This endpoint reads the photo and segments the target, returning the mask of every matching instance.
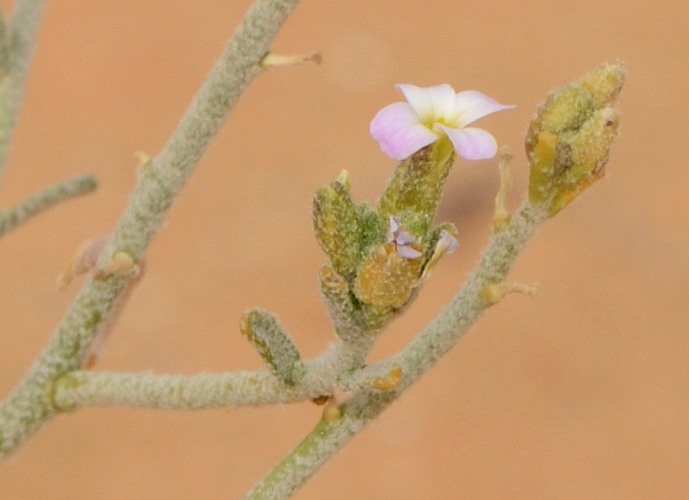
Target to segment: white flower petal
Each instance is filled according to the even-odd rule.
[[[479,128],[466,128],[460,129],[452,128],[441,125],[441,126],[453,144],[458,154],[467,159],[474,160],[488,159],[494,157],[497,151],[497,144],[493,136],[488,132]]]
[[[419,87],[409,84],[398,84],[396,87],[403,93],[410,106],[413,108],[422,122],[435,121],[441,118],[447,118],[451,117],[455,110],[455,93],[453,88],[448,84],[444,84],[428,87]]]
[[[516,107],[512,105],[504,105],[478,91],[469,90],[471,91],[463,91],[456,94],[454,112],[456,119],[456,127],[461,128],[483,117],[498,111]]]
[[[436,141],[439,137],[433,132],[421,124],[414,110],[409,104],[400,102],[389,105],[378,112],[371,122],[369,130],[372,136],[378,143],[384,153],[397,160],[403,160],[422,148]]]
[[[436,246],[436,252],[439,252],[449,254],[454,252],[458,247],[459,243],[455,237],[445,230],[440,232],[440,237]]]

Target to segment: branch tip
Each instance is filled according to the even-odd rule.
[[[492,221],[493,225],[493,231],[496,232],[506,226],[510,218],[510,214],[507,205],[507,195],[511,185],[511,177],[509,168],[509,164],[513,157],[513,153],[508,146],[501,146],[498,153],[499,157],[498,165],[500,178],[499,190],[495,199],[495,207]]]
[[[271,371],[286,385],[292,386],[299,382],[304,375],[304,366],[301,361],[299,353],[292,339],[272,314],[264,309],[256,308],[246,312],[240,320],[240,332],[254,347]]]
[[[270,52],[265,56],[261,62],[261,67],[264,68],[280,66],[290,66],[308,64],[312,64],[319,65],[322,60],[321,54],[316,51],[311,53],[301,54],[291,54],[287,55],[281,54],[275,54]]]
[[[489,305],[493,305],[498,303],[507,295],[511,293],[521,293],[529,295],[533,299],[537,292],[537,285],[533,284],[516,283],[511,282],[507,283],[489,284],[484,287],[481,292],[481,298]]]
[[[150,164],[152,160],[152,156],[142,151],[138,151],[133,154],[137,163],[137,170],[140,170],[146,167]]]

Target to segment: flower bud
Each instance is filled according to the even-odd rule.
[[[420,257],[411,259],[401,256],[393,244],[389,243],[375,248],[361,264],[355,284],[355,294],[363,304],[388,307],[393,310],[406,304],[419,280],[424,262]]]
[[[404,213],[413,213],[423,216],[429,224],[435,216],[440,200],[444,184],[454,160],[455,154],[446,141],[439,141],[420,150],[404,161],[400,162],[395,172],[379,202],[379,211],[381,216],[385,218]]]
[[[343,171],[335,182],[318,190],[315,196],[313,204],[313,221],[315,234],[319,243],[328,256],[336,272],[347,278],[352,278],[360,259],[360,229],[356,208],[351,198],[347,173]]]
[[[303,376],[304,367],[297,349],[292,340],[272,314],[266,310],[255,308],[246,312],[240,320],[240,332],[256,349],[258,353],[274,374],[283,382],[288,385],[294,385]]]
[[[612,105],[623,85],[625,73],[621,63],[603,65],[567,87],[552,93],[541,107],[530,125],[526,140],[526,150],[531,165],[530,172],[529,199],[532,204],[546,205],[551,216],[566,206],[583,190],[603,175],[610,148],[618,133],[619,115]]]

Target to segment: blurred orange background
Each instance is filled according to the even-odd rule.
[[[623,59],[630,73],[620,99],[623,132],[612,152],[607,177],[541,230],[511,273],[514,280],[540,284],[537,299],[513,295],[490,311],[443,361],[297,493],[298,499],[401,498],[590,498],[689,499],[689,446],[688,239],[689,7],[685,1],[631,2],[604,0],[569,2],[524,1],[306,2],[295,11],[274,44],[275,53],[322,52],[322,65],[274,69],[259,77],[240,100],[149,250],[146,276],[135,291],[96,370],[186,373],[262,368],[259,358],[237,332],[238,319],[246,308],[260,305],[276,313],[308,358],[318,354],[334,339],[314,277],[324,258],[310,231],[311,193],[347,168],[356,198],[376,200],[394,166],[368,135],[368,122],[379,108],[401,98],[392,85],[400,81],[424,85],[449,82],[457,89],[477,89],[518,108],[478,122],[515,150],[511,204],[516,207],[527,183],[522,137],[538,102],[550,91],[608,60]],[[54,208],[4,238],[0,244],[0,318],[0,396],[4,398],[25,373],[75,295],[80,281],[58,294],[54,282],[82,241],[112,229],[135,181],[136,151],[158,152],[249,5],[249,1],[100,2],[65,0],[48,5],[12,153],[0,191],[1,206],[8,207],[43,187],[80,172],[93,172],[101,182],[96,193]],[[238,498],[276,464],[320,418],[320,408],[305,403],[276,407],[180,412],[93,407],[55,418],[0,466],[0,499]],[[415,304],[382,335],[371,360],[395,353],[448,302],[474,264],[487,238],[498,175],[493,161],[475,163],[460,160],[451,174],[440,215],[459,227],[461,250],[444,260]]]

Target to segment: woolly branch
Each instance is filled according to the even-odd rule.
[[[4,210],[0,212],[0,236],[2,236],[23,223],[31,217],[40,213],[56,204],[73,197],[85,194],[94,190],[97,186],[97,180],[91,175],[87,174],[71,178],[49,187],[29,197],[13,207]]]
[[[187,376],[179,375],[111,373],[105,372],[75,371],[64,376],[56,383],[54,394],[54,403],[60,410],[69,410],[85,406],[121,406],[186,410],[247,406],[254,406],[308,400],[333,392],[332,380],[310,378],[308,385],[288,386],[270,372],[207,373]]]
[[[2,57],[0,68],[0,179],[4,171],[4,166],[8,155],[13,133],[23,98],[28,71],[35,46],[39,27],[45,4],[45,0],[18,0],[15,4],[14,10],[9,28],[5,26],[2,34],[3,38],[0,42],[0,50]]]
[[[356,345],[337,341],[333,347],[317,359],[304,364],[302,376],[297,384],[290,385],[271,372],[204,373],[193,375],[176,375],[145,373],[119,373],[76,370],[66,374],[55,381],[51,392],[53,405],[58,411],[71,410],[86,406],[124,406],[144,408],[191,410],[228,407],[253,406],[297,402],[333,394],[336,390],[351,391],[373,387],[373,382],[385,376],[390,366],[383,362],[354,371],[352,367],[362,364],[361,356],[370,348],[370,344]]]
[[[137,184],[116,228],[99,261],[99,267],[105,267],[115,253],[126,252],[134,263],[139,262],[172,203],[210,142],[221,127],[228,112],[252,79],[262,70],[261,62],[279,28],[298,3],[298,0],[258,0],[250,9],[168,142],[158,156],[142,167]],[[101,325],[115,305],[131,276],[103,275],[96,273],[84,286],[43,352],[35,362],[29,373],[0,408],[0,459],[9,454],[59,410],[52,404],[54,381],[80,366]]]

